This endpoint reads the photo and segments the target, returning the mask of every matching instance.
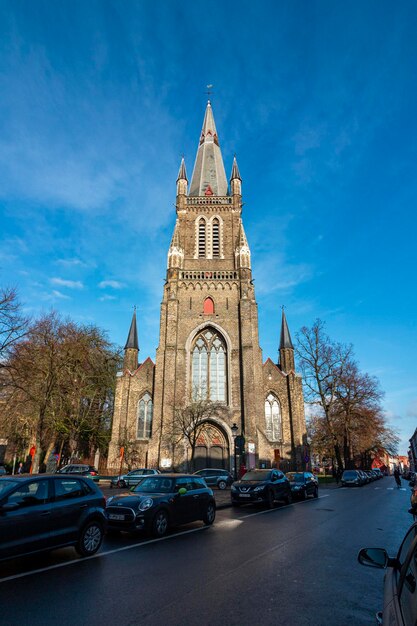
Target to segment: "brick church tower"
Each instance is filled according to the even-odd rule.
[[[134,465],[186,470],[207,467],[233,468],[233,424],[237,425],[239,434],[245,437],[244,461],[247,467],[269,467],[273,462],[285,467],[302,467],[306,432],[301,377],[295,372],[294,351],[284,311],[282,315],[278,365],[269,359],[263,364],[258,335],[258,314],[251,268],[251,255],[242,220],[242,182],[235,157],[228,185],[211,105],[208,101],[190,185],[183,158],[177,178],[176,221],[168,253],[167,270],[160,315],[160,334],[155,365],[149,358],[138,365],[139,348],[135,312],[125,348],[124,367],[117,380],[114,416],[108,462],[109,469],[116,470],[120,461],[120,448],[136,453]],[[190,448],[185,437],[179,442],[175,419],[186,409],[199,403],[205,405],[204,428],[199,429],[192,469],[190,465]]]

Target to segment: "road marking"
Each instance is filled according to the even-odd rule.
[[[249,514],[241,517],[240,519],[246,519],[254,516],[261,515],[278,511],[288,508],[295,505],[305,504],[308,502],[312,502],[321,499],[329,497],[329,495],[325,495],[323,496],[319,496],[319,498],[315,498],[312,500],[305,500],[298,502],[296,502],[282,506],[278,509],[277,508],[273,509],[268,509]]]
[[[0,578],[0,584],[6,582],[33,575],[76,564],[81,564],[87,561],[144,546],[163,541],[172,539],[176,537],[206,530],[208,530],[209,526],[203,526],[193,529],[187,530],[160,538],[142,541],[132,544],[103,552],[99,552],[94,555],[57,564],[2,578]],[[275,512],[295,505],[317,500],[317,499],[307,500],[283,506],[278,509],[269,509],[242,516],[239,520],[267,513]],[[326,498],[330,495],[319,496],[319,499]],[[221,521],[218,526],[223,525]]]
[[[388,487],[387,490],[392,490],[395,488],[391,487]]]
[[[193,533],[200,531],[207,530],[209,526],[202,526],[200,527],[180,532],[174,535],[170,535],[160,538],[143,541],[103,552],[100,552],[94,555],[57,564],[6,577],[0,579],[0,584],[9,581],[44,572],[76,564],[80,564],[93,559],[99,558],[116,553],[136,548],[143,545],[147,545],[166,540],[176,537]]]

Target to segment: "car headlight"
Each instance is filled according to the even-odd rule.
[[[301,486],[300,485],[296,485],[292,488],[295,490],[300,490],[301,488]]]
[[[111,503],[110,502],[114,499],[114,496],[111,496],[107,498],[106,503],[107,505]]]
[[[140,511],[145,511],[152,507],[153,506],[153,502],[152,498],[146,498],[140,503],[139,508]]]
[[[231,491],[235,492],[237,491],[237,487],[232,485],[231,487]]]
[[[253,490],[258,492],[264,489],[264,485],[260,486],[254,487],[256,488]]]

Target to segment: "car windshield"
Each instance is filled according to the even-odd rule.
[[[244,481],[260,481],[269,480],[271,475],[271,472],[249,471],[243,476],[241,480]]]
[[[344,471],[343,476],[343,478],[357,478],[357,472],[355,471]]]
[[[287,477],[290,482],[304,482],[304,475],[305,474],[301,473],[290,472],[286,474]]]
[[[11,487],[12,487],[18,484],[18,482],[14,480],[11,480],[3,478],[0,482],[0,495],[2,495],[7,490]]]
[[[169,493],[173,491],[173,479],[164,477],[153,476],[143,479],[141,482],[134,490],[135,493]]]

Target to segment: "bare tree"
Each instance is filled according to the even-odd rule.
[[[21,306],[18,300],[16,288],[7,287],[5,288],[0,288],[0,367],[4,367],[6,358],[12,345],[20,340],[26,333],[28,326],[28,319],[21,314]]]
[[[303,376],[306,401],[321,411],[328,434],[331,439],[334,452],[339,468],[343,467],[341,449],[337,431],[337,425],[335,417],[335,407],[337,399],[336,393],[342,373],[351,356],[352,347],[338,343],[332,342],[325,332],[325,323],[318,319],[311,328],[303,327],[297,335],[296,351]]]
[[[33,470],[38,471],[47,450],[51,450],[58,439],[67,445],[70,455],[77,450],[87,455],[100,446],[105,446],[110,434],[113,388],[118,359],[118,354],[108,342],[103,332],[95,327],[78,326],[69,321],[63,321],[56,312],[51,312],[33,323],[24,338],[10,347],[4,375],[1,380],[4,401],[1,406],[0,419],[3,432],[11,438],[24,435],[27,440],[35,443],[36,451],[33,461]]]

